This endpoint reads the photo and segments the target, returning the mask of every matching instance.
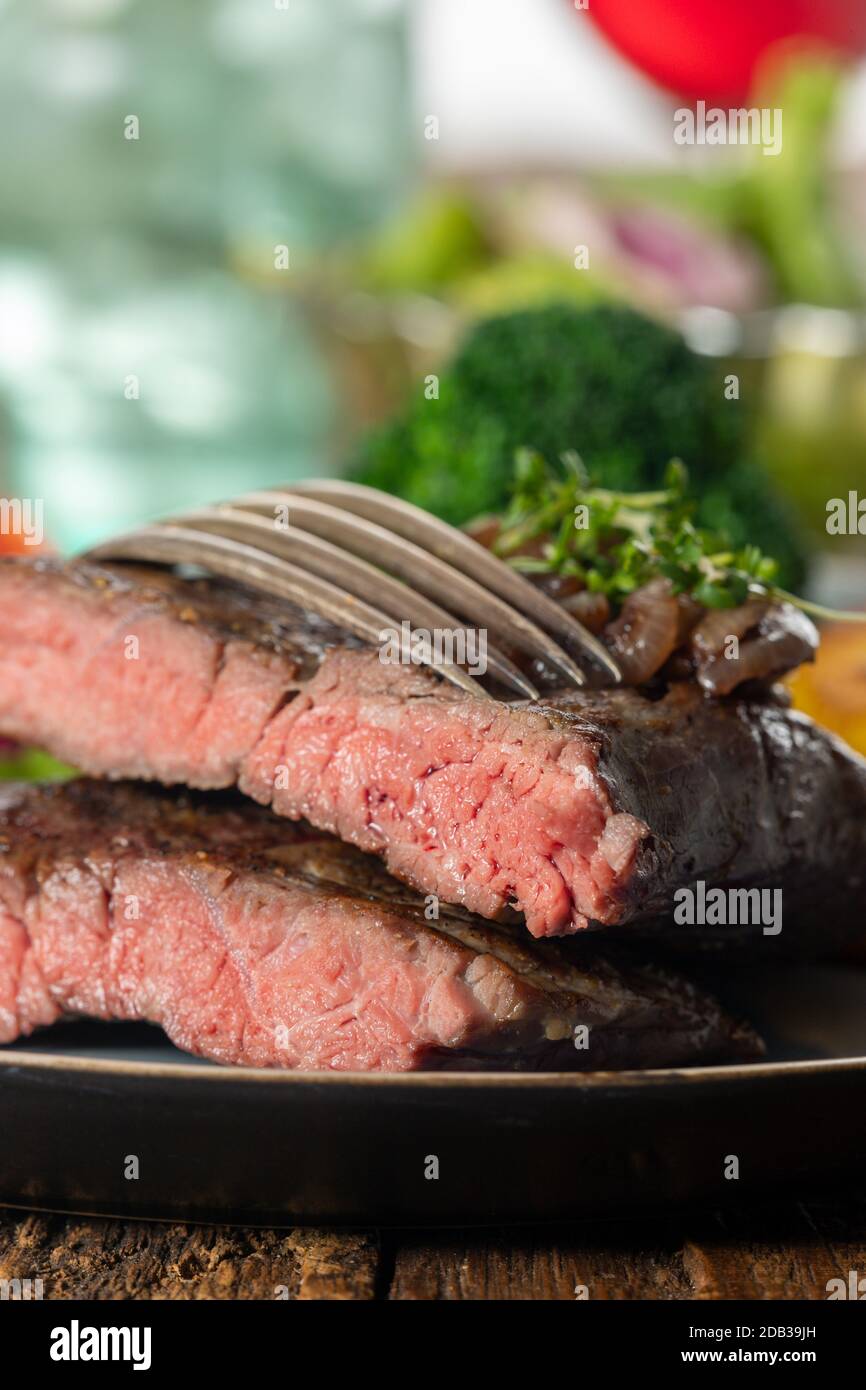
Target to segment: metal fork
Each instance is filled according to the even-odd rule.
[[[102,543],[87,552],[87,559],[121,559],[196,566],[308,609],[369,642],[380,644],[386,631],[393,634],[405,659],[430,663],[446,679],[477,696],[491,697],[460,664],[435,661],[411,640],[419,629],[469,633],[468,622],[490,634],[486,652],[488,671],[500,685],[526,698],[539,699],[537,687],[504,651],[545,664],[568,684],[583,686],[587,678],[577,659],[592,658],[613,682],[621,681],[621,671],[606,647],[569,612],[469,536],[407,502],[363,485],[334,481],[310,481],[272,490],[258,491],[149,525]]]

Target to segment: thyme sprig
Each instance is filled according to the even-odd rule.
[[[539,453],[524,448],[516,456],[512,499],[494,543],[495,552],[523,573],[556,575],[580,581],[589,591],[603,593],[616,608],[630,592],[661,576],[667,578],[676,594],[686,594],[707,608],[723,609],[739,606],[753,593],[783,599],[816,616],[866,622],[866,614],[829,610],[776,588],[777,562],[752,544],[735,551],[726,548],[722,539],[694,524],[694,502],[687,496],[688,476],[682,461],[671,460],[659,490],[628,493],[594,486],[580,458],[574,452],[562,455],[562,471],[557,473]]]

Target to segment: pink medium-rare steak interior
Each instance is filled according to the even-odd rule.
[[[493,919],[510,903],[519,906],[534,936],[553,935],[586,925],[587,919],[617,921],[621,879],[626,880],[646,829],[633,815],[615,813],[597,771],[594,750],[586,740],[555,731],[542,714],[431,690],[428,677],[401,669],[397,677],[372,657],[340,650],[330,653],[317,674],[296,699],[275,714],[240,772],[240,789],[288,817],[302,816],[364,849],[382,853],[390,870],[401,878]]]
[[[447,940],[425,935],[416,941],[394,913],[363,912],[353,903],[294,887],[265,893],[260,882],[237,880],[228,867],[166,864],[146,857],[139,862],[118,864],[109,893],[95,872],[58,865],[20,915],[0,915],[0,979],[5,978],[8,996],[0,1010],[2,1042],[54,1021],[62,1014],[157,1022],[178,1047],[219,1062],[306,1069],[405,1070],[421,1065],[427,1053],[459,1046],[496,1021],[496,1008],[509,1005]],[[127,922],[123,914],[133,902],[141,917]]]
[[[55,566],[0,565],[0,596],[4,618],[0,630],[0,721],[17,739],[34,739],[85,770],[217,788],[231,785],[246,754],[257,741],[271,715],[295,684],[296,667],[278,654],[198,625],[196,610],[179,606],[169,612],[161,601],[156,581],[151,589],[112,584],[107,573],[91,572],[92,584],[76,582]]]
[[[0,879],[0,1040],[6,1042],[67,1014],[157,1022],[179,1047],[223,1063],[308,1069],[407,1070],[421,1065],[440,1050],[457,1052],[512,1022],[517,1037],[523,997],[532,993],[493,957],[476,956],[436,931],[419,929],[405,911],[354,897],[283,869],[279,855],[295,839],[292,829],[250,808],[246,823],[242,814],[159,803],[131,786],[93,787],[79,783],[47,793],[35,788],[11,789],[13,801],[1,832],[8,854]],[[276,860],[266,863],[270,840]]]
[[[163,569],[0,560],[0,734],[44,747],[89,773],[211,788],[235,786],[290,820],[301,818],[381,857],[392,873],[423,892],[495,919],[516,907],[535,936],[567,934],[590,924],[669,934],[676,892],[696,885],[784,889],[784,929],[766,938],[760,923],[686,928],[686,948],[756,946],[792,956],[861,940],[866,881],[866,762],[767,689],[726,699],[706,699],[694,681],[674,681],[651,692],[631,688],[562,692],[533,703],[474,699],[422,668],[381,664],[377,652],[309,614],[236,585],[181,578]]]
[[[382,665],[375,654],[309,619],[302,630],[287,623],[285,607],[154,572],[39,562],[0,564],[0,732],[39,745],[91,774],[155,779],[204,789],[234,785],[289,819],[302,817],[366,850],[381,853],[391,871],[415,886],[492,918],[511,905],[523,912],[533,935],[553,935],[619,919],[636,854],[648,831],[639,817],[616,811],[598,771],[593,743],[535,709],[470,698],[417,669]]]
[[[437,922],[426,921],[423,901],[389,877],[375,860],[302,826],[295,827],[237,797],[171,795],[136,785],[80,781],[52,787],[7,786],[0,791],[0,1042],[8,1042],[68,1015],[157,1022],[178,1046],[218,1062],[301,1069],[402,1071],[433,1067],[574,1068],[659,1065],[755,1054],[761,1047],[752,1032],[728,1019],[713,1000],[676,977],[585,953],[575,963],[555,943],[534,943],[520,931],[445,911]],[[577,1025],[588,1029],[588,1046],[574,1046]]]

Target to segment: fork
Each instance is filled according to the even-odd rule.
[[[444,630],[469,635],[467,622],[478,625],[495,640],[487,645],[487,671],[503,687],[524,698],[540,699],[538,688],[504,650],[546,665],[568,685],[585,686],[587,678],[577,659],[591,658],[614,684],[621,680],[621,670],[605,646],[573,615],[472,538],[412,504],[375,489],[349,482],[318,480],[254,492],[141,527],[88,549],[85,558],[135,560],[175,565],[193,565],[305,608],[368,642],[382,643],[386,631],[393,633],[403,659],[433,665],[441,676],[477,697],[492,696],[460,663],[438,661],[411,641],[418,631]]]

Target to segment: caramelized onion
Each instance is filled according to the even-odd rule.
[[[650,679],[668,659],[678,643],[681,617],[679,604],[667,579],[659,578],[628,595],[617,619],[606,628],[605,637],[608,646],[620,665],[625,684],[640,685]]]
[[[684,642],[701,619],[706,611],[694,598],[687,594],[679,594],[676,600],[678,608],[678,619],[677,642],[678,647]]]
[[[818,633],[810,619],[792,604],[754,599],[734,609],[708,611],[693,632],[690,643],[698,681],[706,693],[724,696],[744,682],[751,680],[773,680],[804,662],[813,660],[818,644]],[[737,638],[736,655],[728,655],[731,638]]]
[[[670,581],[660,576],[628,595],[616,620],[610,621],[610,605],[606,596],[586,589],[582,578],[550,572],[528,573],[531,582],[573,614],[591,633],[601,636],[620,665],[625,685],[643,685],[660,672],[665,681],[695,679],[707,694],[722,697],[747,681],[771,682],[815,656],[819,637],[813,624],[795,605],[755,596],[734,609],[705,609],[689,595],[675,595]],[[483,518],[468,530],[482,546],[493,548],[502,524],[494,518]],[[543,556],[546,538],[540,536],[520,549],[523,555]],[[732,637],[737,639],[730,656]]]
[[[501,531],[501,521],[495,517],[482,517],[474,520],[464,528],[469,536],[485,549],[492,550]]]
[[[581,590],[561,599],[561,605],[595,635],[600,634],[610,617],[610,603],[604,594],[587,590]]]

